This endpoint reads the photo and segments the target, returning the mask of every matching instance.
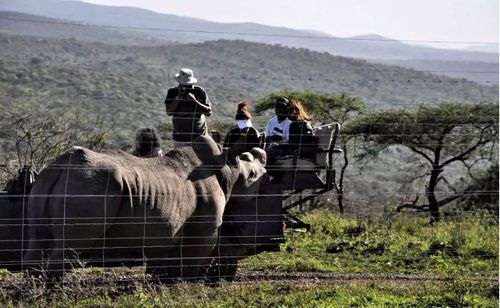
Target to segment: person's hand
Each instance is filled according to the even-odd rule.
[[[182,89],[178,91],[176,97],[179,100],[184,100],[186,98],[186,94],[189,93],[185,90]]]
[[[188,92],[187,95],[187,99],[194,100],[192,101],[198,102],[194,94],[190,92]]]
[[[283,137],[279,135],[273,135],[269,137],[269,140],[272,142],[279,142],[283,140]]]

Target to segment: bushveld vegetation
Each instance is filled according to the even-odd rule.
[[[152,307],[161,306],[183,307],[190,306],[225,307],[274,306],[292,307],[343,306],[355,305],[360,306],[395,306],[412,307],[447,306],[451,307],[464,306],[496,307],[498,300],[498,237],[493,235],[498,231],[498,219],[484,213],[464,213],[458,212],[437,224],[430,225],[427,218],[387,211],[382,218],[365,217],[349,218],[322,209],[305,215],[304,219],[312,225],[312,232],[306,233],[289,230],[287,234],[288,239],[279,252],[261,254],[244,260],[239,276],[234,283],[212,287],[195,284],[180,284],[173,287],[158,286],[145,278],[139,269],[85,269],[70,275],[63,289],[48,292],[37,279],[22,282],[21,276],[4,273],[1,278],[1,302],[14,305],[24,304],[30,306],[116,306]]]
[[[53,108],[67,108],[72,105],[80,105],[90,113],[102,113],[108,122],[115,122],[126,131],[148,124],[156,124],[164,120],[163,100],[168,88],[174,84],[173,75],[182,67],[192,67],[214,103],[214,118],[229,120],[236,108],[236,102],[246,98],[252,100],[282,89],[305,90],[352,95],[360,97],[370,110],[393,106],[411,107],[415,103],[436,104],[444,100],[472,102],[486,102],[497,101],[495,86],[481,86],[468,80],[447,78],[394,66],[388,66],[301,49],[297,49],[238,41],[220,41],[197,44],[171,45],[147,47],[121,46],[79,42],[71,39],[48,39],[4,34],[0,34],[0,42],[2,46],[0,68],[1,98],[13,106],[32,97]]]
[[[0,34],[0,40],[3,47],[0,51],[0,104],[19,114],[29,106],[42,105],[41,112],[30,111],[32,117],[41,121],[44,117],[65,118],[75,109],[80,110],[70,123],[82,132],[78,138],[64,136],[63,140],[71,140],[72,144],[132,150],[134,130],[147,125],[162,128],[166,149],[170,148],[170,131],[163,104],[167,88],[175,84],[173,76],[181,66],[192,67],[214,104],[214,114],[209,120],[209,129],[219,129],[223,132],[232,121],[237,102],[246,98],[256,102],[256,107],[272,93],[278,94],[282,91],[304,93],[320,93],[320,95],[299,95],[320,122],[340,121],[343,129],[362,110],[384,110],[389,107],[410,110],[420,104],[435,105],[444,101],[464,103],[498,103],[497,92],[495,86],[484,86],[462,79],[453,79],[392,66],[384,66],[307,50],[237,41],[221,41],[192,44],[137,47],[82,42],[71,39],[54,39],[4,34]],[[399,183],[412,181],[413,172],[406,166],[420,163],[420,159],[397,145],[388,147],[377,163],[353,161],[353,157],[360,152],[361,143],[344,135],[344,146],[351,166],[344,176],[346,183],[356,181],[356,185],[337,186],[341,195],[350,192],[358,197],[356,201],[365,202],[365,191],[374,191],[378,212],[386,203],[400,197],[390,195],[401,187]],[[15,145],[22,133],[6,135],[4,129],[0,135],[3,152],[9,154],[7,165],[11,174],[20,163],[12,164]],[[342,109],[326,105],[314,109],[315,99],[328,100],[328,95],[335,97],[356,98],[352,105]],[[0,128],[15,128],[15,118],[7,116],[0,119]],[[254,123],[259,129],[263,129],[269,113],[254,117]],[[454,164],[452,174],[464,171]],[[328,116],[324,111],[324,106],[334,111]],[[346,203],[344,211],[351,210]],[[359,182],[360,174],[365,175]],[[409,184],[405,189],[412,190]]]
[[[47,292],[36,279],[28,281],[9,273],[2,274],[1,301],[10,305],[45,306],[256,306],[435,306],[497,306],[498,300],[498,130],[498,105],[497,88],[395,67],[383,66],[306,50],[235,41],[220,41],[195,44],[145,47],[121,46],[0,34],[0,109],[0,134],[2,183],[25,163],[39,168],[72,145],[81,145],[95,149],[116,148],[131,150],[135,128],[155,125],[165,137],[165,150],[169,149],[170,127],[162,104],[166,89],[175,83],[171,76],[182,66],[192,67],[213,101],[215,113],[209,120],[210,127],[224,132],[231,123],[237,102],[246,98],[254,101],[256,126],[263,129],[273,98],[282,95],[302,100],[313,113],[318,124],[340,121],[343,134],[338,142],[345,155],[337,159],[336,167],[343,172],[336,184],[335,194],[322,196],[301,209],[304,220],[312,225],[312,232],[287,231],[288,240],[278,252],[261,254],[241,261],[241,280],[214,288],[196,284],[161,287],[138,277],[136,270],[94,270],[77,272],[75,279],[59,291]],[[296,273],[340,274],[321,281],[306,276],[293,281],[270,282],[269,276]],[[429,224],[429,200],[415,196],[428,196],[432,172],[440,174],[432,183],[439,207],[439,218]],[[257,270],[261,279],[244,281]],[[460,196],[445,204],[438,203],[452,196]],[[418,130],[431,123],[436,130]],[[401,134],[418,139],[397,139]],[[431,141],[439,145],[428,148]]]

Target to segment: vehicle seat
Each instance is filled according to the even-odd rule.
[[[323,170],[327,170],[332,168],[330,160],[331,155],[335,152],[342,152],[334,148],[337,135],[340,127],[339,123],[333,123],[331,124],[323,125],[315,128],[314,133],[317,139],[317,147],[310,150],[316,153],[312,158],[304,158],[299,156],[297,151],[293,154],[277,158],[273,164],[273,170],[282,170],[283,174],[278,178],[278,184],[285,189],[308,189],[325,188],[326,182],[319,177],[319,171]]]

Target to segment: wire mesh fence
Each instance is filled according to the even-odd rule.
[[[0,193],[0,235],[0,266],[20,271],[43,272],[56,276],[83,265],[103,266],[146,266],[146,273],[165,280],[222,279],[233,280],[239,260],[268,251],[279,251],[286,237],[293,229],[288,218],[298,213],[288,211],[289,204],[312,197],[322,197],[327,192],[338,195],[338,183],[334,183],[335,175],[321,179],[326,191],[311,190],[295,186],[309,183],[298,183],[297,173],[312,173],[318,175],[318,166],[308,165],[297,167],[296,161],[285,162],[275,169],[268,165],[267,170],[291,173],[291,184],[284,188],[270,182],[265,174],[249,182],[256,167],[242,171],[241,162],[229,164],[226,152],[223,165],[212,161],[200,161],[196,158],[178,159],[185,153],[174,150],[170,156],[145,160],[121,154],[111,155],[109,160],[90,160],[84,155],[79,162],[67,163],[56,162],[50,165],[42,176],[34,182],[34,191],[29,192],[25,182],[21,191]],[[69,70],[68,75],[76,78],[82,74],[96,74],[114,77],[155,78],[162,82],[176,79],[166,70],[150,74],[107,71],[71,60],[63,60],[56,65]],[[355,82],[422,84],[432,87],[436,84],[464,84],[468,81],[440,77],[415,71],[411,78],[369,78]],[[496,217],[473,210],[440,210],[444,221],[471,218],[498,224]],[[179,29],[119,27],[0,17],[21,22],[43,23],[136,30],[214,33]],[[397,216],[408,221],[426,219],[414,212],[390,212],[391,218],[383,217],[387,213],[349,217],[359,224],[376,219],[392,219]],[[330,82],[334,77],[280,77],[248,76],[258,81],[279,80],[309,82],[312,88],[315,82]],[[418,197],[427,198],[430,192],[413,188],[391,189],[385,193],[402,200]],[[443,127],[446,121],[462,119],[453,115],[431,116],[433,123],[416,123],[412,127],[424,131],[430,128]],[[362,206],[368,205],[377,193],[366,191],[349,191],[350,203]],[[429,258],[429,254],[416,253],[408,256],[391,256],[391,261],[413,263]],[[64,95],[77,100],[125,100],[116,96]],[[490,189],[468,190],[469,195],[498,197],[498,186]],[[487,75],[485,83],[495,83],[494,75],[498,75],[498,71],[474,71],[463,70],[455,72]],[[419,145],[430,149],[440,143],[439,136],[428,135]],[[423,134],[406,132],[391,134],[402,138],[400,145],[411,145],[410,139]],[[28,62],[5,59],[0,65],[28,65],[27,70],[43,68],[54,64],[31,67]],[[478,91],[464,94],[464,100],[482,100],[492,96]],[[322,165],[331,171],[342,168],[343,163],[337,158]],[[498,254],[477,250],[474,257],[486,259],[498,259]],[[224,80],[236,76],[204,74],[203,78]],[[9,97],[7,92],[7,100],[39,98],[40,94]],[[436,251],[448,254],[457,252],[445,245],[435,247]],[[446,197],[455,192],[445,190],[432,192],[435,197]],[[420,104],[416,102],[396,102],[396,106],[410,108]],[[465,131],[454,134],[456,138],[476,136],[475,133]],[[145,274],[135,274],[117,281],[143,279]],[[344,146],[345,151],[355,152],[358,147],[355,142]],[[213,99],[214,104],[228,104],[232,99],[228,98]],[[245,36],[263,36],[258,33],[218,33]],[[142,64],[155,69],[166,64],[159,62]],[[453,147],[468,146],[470,142],[456,141]],[[382,120],[375,123],[364,123],[374,125],[398,123]],[[2,136],[2,141],[17,141],[15,137]],[[256,157],[245,157],[239,161],[253,162]],[[328,39],[323,37],[308,36],[301,39]],[[369,131],[368,135],[383,136],[383,133]],[[143,96],[129,97],[126,100],[141,100]],[[228,92],[240,93],[240,89],[224,89]],[[288,145],[293,148],[300,148],[301,142]],[[446,73],[451,71],[435,70],[429,73]],[[470,124],[466,119],[457,126]],[[77,72],[70,71],[72,67],[81,70]],[[374,74],[383,70],[371,69]],[[325,206],[332,208],[333,201]]]

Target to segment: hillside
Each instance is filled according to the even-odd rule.
[[[483,62],[466,62],[448,61],[428,60],[430,61],[422,60],[378,60],[377,63],[382,63],[390,65],[397,65],[422,71],[432,72],[433,74],[455,78],[463,78],[477,82],[486,85],[491,85],[498,84],[499,80],[499,74],[498,65],[493,65],[493,63]]]
[[[68,39],[72,38],[84,42],[101,42],[109,44],[126,45],[157,45],[161,42],[166,45],[165,41],[159,41],[145,35],[136,33],[132,31],[124,31],[102,28],[98,28],[75,25],[68,25],[62,20],[21,13],[0,11],[0,31],[9,34],[26,35],[39,37]],[[24,20],[29,20],[34,22],[24,22]]]
[[[194,69],[201,85],[205,87],[214,105],[215,112],[210,121],[226,121],[232,118],[237,102],[246,98],[252,100],[280,89],[314,90],[332,93],[344,93],[360,97],[373,109],[395,106],[410,108],[417,103],[435,104],[443,100],[470,101],[497,101],[497,89],[493,86],[482,86],[470,81],[447,78],[394,66],[381,65],[307,50],[238,41],[218,41],[193,44],[155,46],[145,47],[108,45],[100,43],[84,43],[71,39],[54,39],[0,34],[0,96],[3,104],[29,100],[41,102],[54,108],[63,108],[68,105],[79,104],[89,111],[116,123],[122,134],[128,138],[132,130],[145,125],[154,125],[166,120],[163,102],[168,87],[175,85],[173,75],[182,67],[190,67]],[[255,119],[257,125],[262,125],[265,119]]]
[[[246,98],[252,100],[275,91],[284,89],[311,90],[333,93],[343,93],[361,97],[371,109],[395,107],[412,109],[417,103],[436,104],[444,100],[461,101],[498,101],[497,87],[480,85],[466,80],[448,78],[395,66],[384,65],[307,50],[239,41],[222,40],[193,44],[175,44],[156,46],[127,46],[79,41],[75,39],[57,39],[0,33],[0,106],[15,111],[20,105],[41,104],[45,106],[38,118],[47,125],[37,131],[53,130],[49,117],[71,110],[71,106],[81,106],[84,121],[97,115],[107,123],[116,123],[115,129],[109,134],[108,147],[130,149],[134,129],[171,122],[165,114],[163,101],[167,88],[176,84],[172,77],[180,67],[192,67],[214,104],[214,114],[209,120],[209,129],[216,127],[216,121],[232,122],[237,101]],[[394,206],[408,195],[409,179],[420,173],[414,168],[418,161],[405,153],[394,150],[383,155],[375,164],[366,166],[351,163],[346,178],[346,202],[353,211],[381,214],[388,205]],[[16,152],[15,144],[6,133],[9,129],[4,129],[0,138],[1,154],[12,154]],[[254,122],[260,130],[269,115],[254,115]],[[4,114],[0,119],[0,127],[5,127],[15,121]],[[260,260],[259,265],[275,268],[284,268],[279,264]],[[98,131],[99,127],[88,121],[87,126],[90,132]],[[325,266],[313,255],[314,264],[321,265],[314,270],[324,270]],[[33,113],[22,112],[21,116],[30,121],[34,118]],[[451,170],[451,178],[462,178],[458,171]],[[52,123],[67,123],[62,116],[56,118]],[[79,144],[80,139],[75,137],[68,145]],[[335,261],[336,266],[346,269],[345,265]],[[31,138],[31,131],[27,131],[26,138]],[[326,202],[333,204],[331,199],[325,198]],[[385,261],[379,264],[389,268]],[[24,137],[25,130],[21,130],[20,136]],[[164,149],[169,150],[171,145],[167,144]],[[296,255],[302,261],[304,256]],[[408,251],[405,245],[402,251]]]
[[[322,32],[306,30],[298,30],[260,25],[251,23],[229,24],[211,22],[192,18],[161,14],[135,8],[122,8],[99,6],[79,2],[51,0],[44,0],[33,3],[29,1],[13,1],[0,0],[0,31],[15,34],[54,38],[73,38],[80,41],[100,42],[108,44],[148,46],[169,44],[181,42],[201,42],[220,39],[238,39],[269,44],[278,44],[290,47],[299,47],[354,58],[362,58],[376,63],[401,65],[409,68],[433,72],[437,71],[441,75],[456,78],[464,78],[484,84],[498,83],[498,52],[491,53],[483,52],[438,49],[405,44],[376,35],[368,35],[349,38],[336,38]],[[62,18],[58,19],[2,10],[11,9]],[[479,46],[490,52],[492,46]],[[155,30],[141,30],[141,27]],[[106,26],[89,26],[89,24]]]
[[[249,41],[271,44],[279,44],[290,47],[297,47],[320,51],[326,51],[335,55],[372,59],[461,61],[477,61],[498,63],[498,52],[494,53],[431,48],[406,44],[395,40],[391,40],[377,35],[359,36],[341,39],[325,33],[307,30],[299,30],[280,27],[275,27],[252,23],[220,23],[200,19],[168,14],[162,14],[138,8],[96,5],[77,1],[43,0],[0,0],[0,11],[14,11],[54,18],[86,23],[119,27],[152,28],[156,31],[146,31],[147,35],[164,40],[184,42],[197,42],[221,39],[241,39]],[[162,29],[169,29],[169,31],[157,31]],[[185,30],[190,32],[176,31]]]
[[[490,45],[482,45],[470,46],[464,49],[471,51],[476,51],[494,53],[499,53],[499,44],[494,44]]]

